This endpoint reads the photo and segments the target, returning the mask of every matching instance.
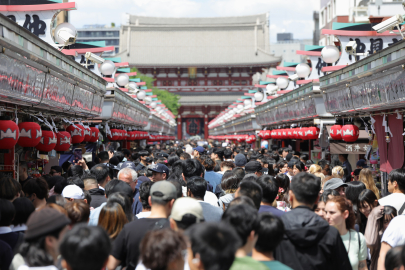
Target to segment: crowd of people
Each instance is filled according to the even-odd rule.
[[[60,166],[51,167],[50,174],[37,178],[29,178],[27,163],[19,162],[19,180],[0,175],[0,270],[52,270],[56,269],[79,270],[126,269],[149,270],[251,270],[290,270],[324,269],[383,270],[404,269],[405,261],[405,215],[405,169],[396,169],[390,172],[388,180],[389,195],[382,197],[371,170],[364,160],[359,160],[353,171],[346,155],[339,155],[340,165],[332,166],[326,159],[314,164],[308,157],[288,148],[252,149],[247,145],[219,145],[211,143],[201,146],[191,142],[156,144],[147,148],[99,152],[93,161],[80,160],[75,163],[66,162]]]

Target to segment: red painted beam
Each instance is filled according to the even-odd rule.
[[[74,2],[68,2],[66,3],[45,4],[35,5],[1,5],[0,7],[0,11],[16,12],[35,11],[59,10],[75,10],[76,8],[76,3]]]
[[[321,32],[324,35],[328,35],[347,36],[353,36],[357,37],[362,36],[397,36],[399,35],[395,33],[395,30],[393,34],[392,34],[388,31],[382,33],[378,33],[375,31],[354,31],[342,30],[322,29]],[[397,31],[396,31],[396,32],[400,33]]]
[[[128,67],[129,65],[129,63],[127,62],[123,62],[121,63],[115,63],[115,67]]]
[[[319,51],[304,51],[298,50],[297,49],[296,54],[300,55],[315,56],[321,56],[321,52]]]
[[[66,49],[62,50],[62,54],[63,53],[66,55],[71,55],[75,56],[77,52],[77,54],[84,54],[87,52],[96,53],[100,53],[105,52],[114,51],[114,46],[110,46],[110,47],[89,48],[81,49]]]
[[[287,67],[277,66],[276,69],[278,70],[291,71],[295,71],[295,67]]]
[[[285,94],[290,92],[294,90],[280,90],[282,91],[277,91],[277,94]]]
[[[300,80],[296,82],[298,85],[304,84],[312,82],[319,82],[319,79],[314,79],[310,80]]]
[[[330,72],[339,70],[343,68],[347,67],[347,65],[341,65],[337,66],[327,66],[322,68],[321,71],[324,72]]]
[[[102,78],[108,82],[113,83],[115,82],[115,79],[113,78],[104,77]]]
[[[276,79],[280,77],[288,78],[288,76],[280,75],[268,75],[265,77],[272,78]]]
[[[121,74],[127,74],[129,76],[136,76],[137,74],[137,72],[132,72],[128,73],[116,73],[115,76],[116,77]],[[140,83],[135,83],[138,85],[140,85]]]

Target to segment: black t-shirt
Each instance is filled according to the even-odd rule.
[[[140,253],[139,247],[142,240],[146,233],[151,230],[166,228],[170,227],[169,219],[161,218],[144,218],[142,219],[135,220],[125,225],[123,229],[114,241],[111,255],[122,262],[122,264],[128,266],[129,269],[133,269],[136,267]]]

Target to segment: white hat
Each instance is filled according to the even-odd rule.
[[[85,199],[84,193],[82,189],[79,186],[75,185],[67,185],[63,190],[61,195],[65,198],[74,199]]]
[[[170,217],[171,218],[177,221],[182,221],[184,215],[189,214],[194,215],[196,218],[196,223],[198,223],[204,221],[203,210],[201,204],[195,199],[188,197],[181,197],[176,200],[173,205]]]

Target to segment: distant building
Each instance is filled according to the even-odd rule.
[[[177,134],[179,139],[197,135],[208,138],[208,122],[243,95],[254,88],[252,84],[252,75],[266,68],[276,67],[282,58],[272,55],[270,48],[269,23],[268,14],[260,14],[248,16],[201,18],[177,18],[147,17],[125,14],[122,21],[120,41],[120,52],[117,56],[124,62],[129,62],[130,66],[135,66],[143,73],[155,79],[154,85],[159,88],[180,95],[181,106],[177,120],[178,126]]]
[[[104,25],[86,25],[82,28],[77,30],[78,34],[76,42],[86,42],[101,41],[105,41],[107,46],[115,46],[115,52],[104,53],[103,56],[113,56],[119,52],[119,48],[120,28],[118,27],[107,27]]]
[[[277,40],[278,42],[283,41],[288,41],[293,40],[293,34],[291,33],[277,33]]]
[[[288,62],[300,63],[304,60],[305,56],[295,54],[297,50],[305,50],[305,45],[313,45],[313,39],[297,40],[293,40],[293,33],[277,33],[277,43],[273,43],[270,45],[271,53],[282,58],[283,61]]]
[[[313,13],[314,28],[313,35],[313,41],[312,45],[319,45],[320,34],[319,23],[319,12],[315,11]]]

